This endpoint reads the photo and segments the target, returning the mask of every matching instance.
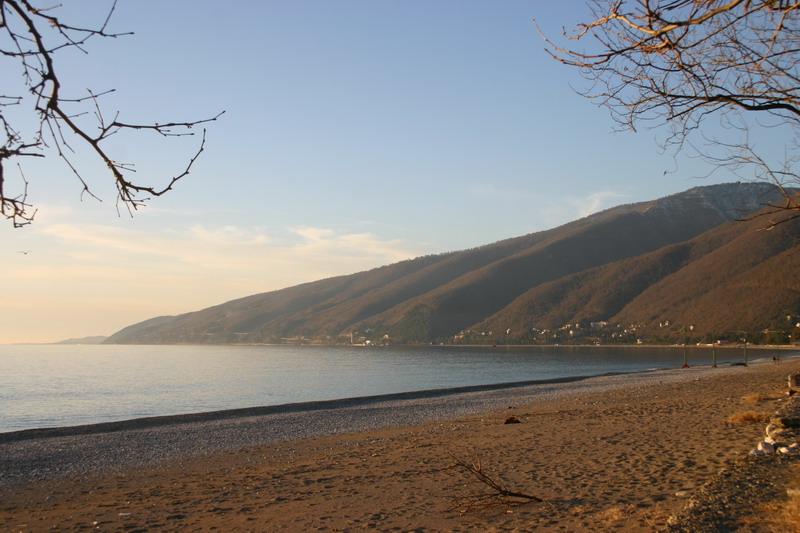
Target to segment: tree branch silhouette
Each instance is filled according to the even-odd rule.
[[[116,185],[118,204],[122,204],[131,212],[144,205],[151,196],[160,196],[173,189],[176,182],[187,176],[205,147],[206,132],[203,128],[198,147],[181,171],[168,179],[163,186],[145,185],[131,178],[135,171],[132,164],[120,162],[109,153],[105,141],[121,131],[150,131],[165,137],[195,136],[194,127],[216,121],[225,111],[206,119],[148,124],[122,122],[117,111],[112,121],[106,121],[99,100],[114,89],[98,93],[88,90],[88,96],[65,98],[56,60],[57,54],[66,49],[76,49],[87,54],[86,44],[92,39],[128,36],[132,32],[120,33],[109,32],[108,26],[118,4],[114,0],[100,26],[95,28],[69,24],[55,14],[59,6],[38,9],[31,0],[0,0],[0,56],[17,64],[22,74],[22,87],[19,95],[0,95],[0,124],[6,140],[0,148],[0,213],[17,228],[33,222],[36,211],[28,200],[28,181],[20,169],[21,190],[14,193],[8,192],[8,163],[26,157],[47,157],[51,153],[56,154],[79,181],[84,193],[97,198],[72,158],[75,153],[73,142],[84,144],[107,168]],[[12,119],[8,111],[25,105],[35,117],[34,127],[15,126],[19,113]],[[93,112],[97,130],[92,132],[75,119]],[[78,112],[68,111],[68,106],[78,106]]]
[[[728,144],[731,149],[727,158],[714,154],[708,158],[713,164],[736,171],[736,176],[771,182],[788,201],[771,206],[784,211],[800,211],[796,187],[800,184],[795,166],[800,126],[800,2],[784,0],[593,0],[590,4],[595,20],[579,24],[573,32],[564,31],[559,44],[538,29],[546,44],[546,50],[557,61],[578,69],[591,85],[580,94],[607,108],[619,129],[635,131],[640,127],[668,127],[668,133],[661,145],[681,151],[691,133],[700,130],[707,132],[704,122],[714,114],[727,126],[740,130],[743,140],[739,143],[716,143],[717,147]],[[774,163],[758,156],[748,134],[754,126],[751,116],[768,117],[773,125],[789,127],[786,142],[791,154],[782,162]]]
[[[499,477],[489,474],[485,469],[479,457],[473,456],[463,459],[451,455],[455,467],[462,470],[478,484],[485,488],[480,491],[475,491],[468,494],[454,497],[452,506],[448,509],[452,511],[457,510],[464,513],[479,512],[498,506],[504,506],[522,502],[544,502],[545,500],[537,496],[510,489]]]

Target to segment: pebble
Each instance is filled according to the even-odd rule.
[[[770,454],[774,453],[775,449],[775,448],[774,444],[767,441],[762,441],[757,444],[757,449],[761,451],[765,454]]]
[[[749,455],[764,455],[777,453],[784,454],[794,453],[800,451],[800,443],[795,441],[800,439],[800,435],[795,428],[786,425],[786,423],[794,423],[795,420],[800,420],[800,401],[797,396],[792,396],[778,411],[770,420],[765,429],[766,436],[763,440],[759,441],[756,448],[750,451]],[[794,377],[795,376],[790,376],[790,380]]]

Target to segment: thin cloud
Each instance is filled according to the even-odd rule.
[[[207,278],[209,283],[232,278],[240,280],[251,278],[254,288],[268,285],[273,288],[334,275],[345,274],[410,258],[421,254],[397,240],[383,240],[371,233],[350,233],[317,227],[292,228],[269,236],[262,228],[245,228],[233,226],[211,227],[195,225],[185,230],[166,230],[156,234],[112,226],[56,224],[39,229],[41,234],[57,241],[64,257],[57,268],[31,268],[19,273],[19,277],[44,279],[51,275],[63,280],[65,276],[111,278],[174,274],[180,276]]]
[[[613,206],[620,204],[619,200],[626,197],[626,195],[615,191],[600,191],[589,194],[588,196],[578,199],[572,199],[568,202],[572,205],[576,206],[579,217],[584,217],[598,212]]]
[[[382,240],[372,233],[342,233],[327,228],[309,227],[293,228],[292,232],[302,238],[302,240],[289,246],[289,249],[300,253],[305,256],[311,256],[321,258],[326,256],[351,257],[366,259],[371,258],[371,262],[383,260],[381,264],[392,263],[413,257],[420,254],[403,245],[400,240]]]
[[[39,224],[26,237],[25,245],[36,250],[36,254],[0,263],[0,274],[8,283],[5,302],[26,302],[24,306],[14,305],[26,327],[8,324],[0,329],[0,338],[11,340],[37,339],[36,324],[49,323],[49,331],[64,331],[63,337],[87,334],[109,334],[127,325],[154,316],[192,311],[251,294],[270,291],[332,276],[349,274],[425,254],[402,241],[382,239],[373,233],[344,231],[321,227],[275,228],[194,225],[186,228],[165,228],[157,233],[116,226],[68,224]]]

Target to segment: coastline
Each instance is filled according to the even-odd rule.
[[[385,401],[400,400],[420,400],[461,393],[482,392],[537,386],[565,384],[603,377],[632,375],[660,371],[677,370],[677,366],[640,370],[568,376],[531,380],[513,381],[379,394],[259,406],[141,417],[67,426],[53,426],[7,431],[0,431],[0,443],[43,438],[49,438],[151,428],[166,425],[207,422],[235,418],[274,415],[361,406]],[[760,359],[758,351],[779,349],[794,353],[786,361],[791,361],[793,357],[800,360],[800,347],[760,347],[755,350],[750,362],[756,364],[767,362],[766,358]],[[692,369],[710,368],[709,364],[693,364]],[[618,347],[645,348],[650,346],[620,345]],[[518,347],[515,345],[496,345],[497,348]],[[681,348],[678,346],[658,346],[658,348]],[[605,345],[588,347],[601,348],[614,347]],[[556,348],[575,348],[566,344]],[[731,362],[724,362],[721,366],[728,366]],[[708,348],[702,346],[688,348]],[[588,346],[577,346],[582,349]],[[483,348],[487,346],[474,345]]]
[[[405,400],[420,400],[433,399],[452,395],[498,391],[510,392],[515,389],[528,387],[569,384],[592,379],[616,376],[628,376],[653,372],[675,370],[671,368],[654,368],[654,369],[626,372],[611,372],[599,374],[570,376],[537,380],[529,380],[422,390],[301,402],[180,414],[142,417],[115,421],[67,426],[35,428],[4,432],[0,432],[0,443],[83,435],[87,435],[154,428],[161,426],[219,421],[247,417],[258,417],[324,410],[351,408],[363,408],[385,402]]]
[[[678,369],[654,369],[645,371],[559,378],[534,381],[441,389],[270,406],[143,418],[78,426],[34,429],[0,433],[0,488],[22,481],[44,481],[73,475],[77,472],[103,473],[176,460],[244,447],[349,433],[445,421],[507,407],[511,403],[533,403],[632,386],[635,382],[682,381],[695,378]],[[695,373],[718,372],[723,369],[692,367]]]
[[[154,425],[128,420],[129,426],[80,434],[52,434],[0,443],[0,496],[6,507],[0,511],[0,525],[25,531],[81,529],[81,508],[87,520],[106,523],[112,529],[136,522],[144,529],[311,530],[357,530],[366,527],[457,531],[526,528],[547,531],[562,527],[606,531],[612,519],[624,520],[626,530],[648,531],[686,501],[674,493],[699,486],[728,462],[747,454],[764,427],[725,425],[727,415],[750,407],[741,404],[741,397],[752,392],[774,393],[785,388],[785,376],[800,369],[798,358],[787,357],[781,366],[766,360],[754,361],[751,367],[699,367],[609,375],[464,391],[428,391],[424,394],[317,402],[282,412],[208,413],[193,420],[170,417]],[[544,512],[534,504],[510,507],[491,517],[448,511],[450,497],[470,483],[451,465],[453,456],[479,455],[510,483],[537,492],[555,507]],[[501,424],[508,414],[518,417],[520,424]]]
[[[678,368],[686,357],[692,367],[712,364],[712,352],[708,347],[612,347],[594,345],[594,351],[580,346],[537,347],[539,349],[499,346],[495,348],[475,347],[466,349],[452,346],[424,348],[431,356],[425,359],[422,371],[414,366],[417,364],[416,350],[394,352],[384,347],[365,351],[350,347],[344,356],[361,365],[360,358],[379,351],[381,356],[370,356],[362,374],[374,376],[369,379],[355,379],[359,372],[343,371],[330,363],[335,359],[325,348],[325,370],[331,373],[330,387],[324,379],[303,377],[320,375],[306,368],[304,350],[286,346],[288,351],[266,352],[253,372],[248,372],[249,352],[198,350],[200,365],[186,377],[178,362],[188,354],[176,346],[177,352],[165,351],[162,377],[153,380],[143,370],[158,350],[142,349],[132,352],[125,346],[110,347],[122,351],[73,351],[64,354],[89,357],[87,369],[80,379],[66,380],[63,390],[55,391],[65,402],[50,402],[47,396],[36,392],[48,390],[47,379],[25,367],[17,368],[22,355],[39,357],[61,367],[70,358],[61,357],[61,351],[0,353],[11,367],[3,381],[9,398],[6,417],[0,417],[0,441],[25,437],[23,433],[12,437],[10,434],[31,430],[28,435],[44,436],[51,433],[48,429],[88,426],[66,432],[92,432],[90,425],[150,418],[141,424],[169,423],[163,416],[196,417],[196,421],[209,418],[208,413],[226,410],[228,413],[213,416],[233,416],[235,409],[246,415],[244,409],[258,406],[288,406],[299,402],[351,399],[384,393],[424,392],[441,388],[515,383],[520,380],[542,380],[566,376],[590,376],[609,372],[637,372],[654,368]],[[203,364],[215,368],[230,354],[236,370],[225,370],[220,382],[202,377],[218,373],[202,373]],[[743,360],[748,356],[741,349],[729,348],[716,351],[720,365]],[[750,360],[770,355],[800,353],[769,348],[749,351]],[[272,360],[284,360],[291,354],[291,362],[274,372],[268,368]],[[78,378],[73,369],[67,367],[60,369],[64,374]],[[383,363],[398,369],[396,372],[383,372]],[[135,384],[131,387],[114,385],[118,380]],[[28,379],[34,384],[21,390],[20,385]],[[73,386],[86,381],[88,388]],[[538,360],[539,353],[543,356],[543,365]]]

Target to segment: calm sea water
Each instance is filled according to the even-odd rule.
[[[411,391],[633,371],[682,366],[682,349],[577,347],[492,348],[456,347],[305,347],[276,346],[134,346],[0,345],[0,432],[42,427],[68,426],[160,415],[167,415]],[[689,351],[689,364],[711,364],[711,350],[694,348]],[[742,360],[742,349],[717,350],[719,362]]]

